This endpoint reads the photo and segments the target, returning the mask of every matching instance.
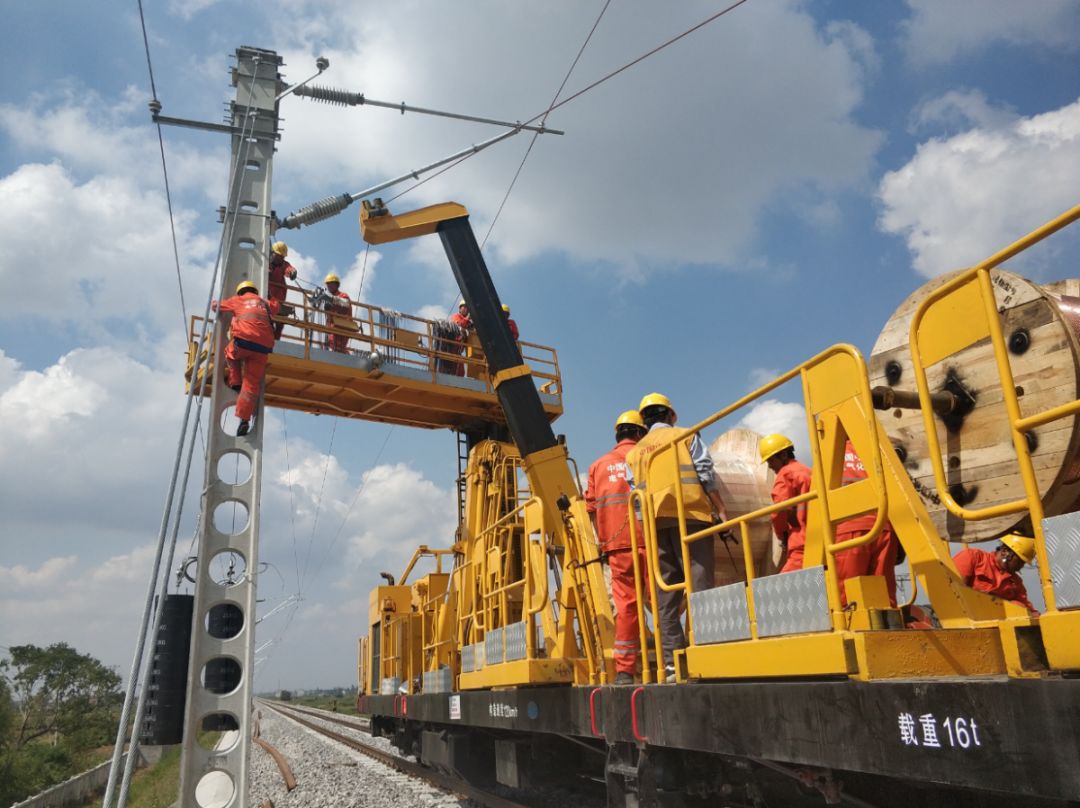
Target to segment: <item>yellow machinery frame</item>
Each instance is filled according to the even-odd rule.
[[[747,567],[746,593],[751,639],[705,645],[695,643],[692,608],[687,618],[689,647],[676,658],[679,679],[843,675],[863,680],[915,676],[990,675],[1037,676],[1046,670],[1038,658],[1043,647],[1051,670],[1080,669],[1080,611],[1062,612],[1056,609],[1041,523],[1044,515],[1024,431],[1080,411],[1080,400],[1025,418],[1021,416],[989,275],[990,269],[1080,217],[1080,205],[934,291],[917,310],[911,324],[911,350],[939,496],[954,514],[969,520],[1028,510],[1035,528],[1040,577],[1048,612],[1034,621],[1023,608],[965,587],[953,564],[947,543],[932,530],[930,518],[874,412],[864,359],[854,347],[835,345],[690,428],[694,435],[798,376],[802,385],[813,466],[810,492],[688,534],[681,490],[675,489],[685,570],[689,568],[689,542],[709,540],[725,530],[738,530]],[[963,509],[948,494],[924,368],[983,338],[992,341],[1025,490],[1025,498],[978,511]],[[749,522],[807,502],[809,519],[804,568],[824,565],[831,631],[759,638],[751,593],[754,579],[749,540]],[[868,577],[846,581],[849,609],[842,608],[835,565],[823,562],[841,551],[875,540],[887,518],[908,555],[914,581],[928,596],[944,629],[915,631],[883,630],[881,626],[896,624],[882,582]],[[635,491],[631,497],[644,514],[642,538],[631,523],[631,544],[636,549],[643,540],[653,573],[648,580],[657,660],[661,659],[661,636],[656,605],[656,590],[693,592],[691,581],[670,585],[659,578],[654,510],[651,494]],[[835,525],[851,516],[875,512],[875,524],[867,534],[836,544]],[[849,439],[867,468],[868,479],[846,486],[841,484],[844,445]],[[678,464],[674,442],[656,451],[646,460],[646,480],[658,463]],[[644,589],[635,551],[634,558],[642,646],[646,644]],[[653,671],[646,666],[644,681],[654,681]]]

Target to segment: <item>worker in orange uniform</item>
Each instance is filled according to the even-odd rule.
[[[339,331],[356,331],[357,327],[352,317],[352,302],[348,295],[340,289],[340,279],[335,273],[329,273],[324,280],[327,290],[332,299],[327,306],[326,312],[327,324],[338,331],[328,334],[326,346],[329,350],[342,353],[347,353],[348,335]]]
[[[460,329],[460,337],[454,341],[445,343],[444,350],[459,354],[464,354],[466,343],[472,323],[465,300],[461,298],[458,305],[458,310],[450,316],[449,321]],[[463,363],[453,363],[453,374],[459,376],[465,376],[465,368]]]
[[[953,560],[965,584],[975,589],[1023,605],[1034,616],[1038,616],[1038,612],[1028,599],[1026,588],[1018,573],[1025,565],[1033,560],[1035,555],[1035,542],[1032,538],[1014,533],[1004,536],[994,553],[974,548],[967,548],[957,553]]]
[[[682,542],[677,507],[676,490],[681,490],[687,534],[699,531],[728,517],[720,494],[712,460],[700,437],[675,426],[677,415],[669,399],[660,393],[651,393],[641,400],[639,411],[648,432],[627,455],[627,484],[652,495],[660,576],[667,585],[685,582],[687,573],[683,566]],[[657,600],[666,681],[675,682],[674,651],[688,645],[680,619],[685,592],[659,590]],[[691,591],[702,591],[714,586],[714,542],[712,537],[689,543]],[[650,478],[646,479],[646,461],[651,454],[675,443],[677,462],[665,457],[652,464]]]
[[[759,452],[761,459],[776,474],[771,494],[774,504],[808,492],[811,488],[811,473],[808,467],[796,460],[792,441],[784,435],[770,434],[759,440]],[[802,569],[806,537],[807,503],[803,502],[796,506],[775,512],[771,516],[773,529],[785,550],[785,561],[779,572],[786,573]]]
[[[896,588],[895,569],[900,544],[887,519],[883,524],[877,537],[869,543],[841,551],[834,556],[840,591],[842,606],[847,604],[846,592],[842,582],[849,578],[866,575],[884,576],[891,605],[896,607]],[[864,535],[872,530],[877,514],[871,513],[854,517],[836,525],[834,542],[838,543]],[[851,442],[846,441],[841,485],[849,485],[869,477]]]
[[[646,433],[644,423],[638,411],[630,410],[621,414],[615,422],[615,447],[595,461],[589,468],[585,498],[601,552],[606,559],[611,575],[611,590],[615,605],[615,635],[614,658],[616,672],[615,685],[633,685],[639,650],[639,627],[633,561],[630,539],[630,511],[628,505],[631,489],[626,480],[626,456]],[[635,517],[639,556],[639,570],[645,575],[646,563],[641,523]]]
[[[515,321],[510,316],[510,308],[507,304],[502,304],[502,309],[506,317],[507,323],[512,335],[515,341],[519,339],[519,330]]]
[[[273,317],[281,307],[279,301],[260,298],[256,285],[250,281],[243,281],[236,287],[236,295],[220,302],[212,301],[214,310],[231,315],[230,340],[225,350],[226,380],[229,387],[239,392],[235,413],[240,422],[236,434],[240,437],[249,433],[251,418],[257,403],[267,363],[275,342]]]
[[[288,245],[281,240],[272,245],[269,263],[268,299],[275,300],[284,305],[287,294],[286,279],[291,280],[297,278],[297,271],[286,259],[288,252]],[[277,322],[274,328],[274,340],[281,339],[284,323]]]

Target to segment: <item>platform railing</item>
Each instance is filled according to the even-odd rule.
[[[887,519],[888,504],[877,427],[865,362],[860,352],[851,345],[840,344],[829,348],[684,431],[678,439],[660,447],[646,458],[643,478],[647,483],[658,463],[670,463],[670,479],[680,479],[677,446],[797,377],[802,385],[812,460],[812,486],[808,492],[695,531],[688,531],[685,501],[681,484],[674,487],[683,570],[690,571],[690,543],[713,538],[729,530],[738,530],[746,569],[747,605],[752,640],[759,639],[753,599],[748,595],[755,576],[750,546],[750,523],[804,503],[816,502],[821,511],[821,527],[826,557],[876,540]],[[866,432],[873,437],[863,461],[868,477],[852,485],[870,489],[872,496],[864,498],[866,508],[831,517],[827,482],[823,460],[824,429],[819,427],[818,416],[843,400],[840,393],[825,392],[828,387],[855,384],[847,398],[856,399]],[[630,519],[630,534],[642,649],[646,644],[643,597],[637,550],[643,543],[648,559],[650,596],[658,674],[662,662],[662,633],[659,622],[657,590],[666,592],[683,591],[688,600],[693,591],[691,576],[685,573],[683,582],[667,584],[659,572],[654,492],[648,483],[644,489],[632,491],[629,506],[642,514],[643,542],[639,542],[635,521]],[[826,591],[833,630],[842,630],[846,627],[835,563],[825,564]],[[836,543],[834,522],[873,511],[876,519],[868,533]],[[695,643],[692,609],[687,610],[688,644]],[[830,402],[819,407],[818,400]]]
[[[1045,515],[1026,433],[1036,427],[1080,413],[1080,399],[1027,417],[1022,415],[990,273],[992,269],[1080,218],[1080,209],[1078,205],[934,290],[923,300],[913,315],[910,328],[910,349],[938,498],[949,511],[962,519],[976,521],[1027,511],[1030,515],[1036,550],[1038,574],[1047,612],[1058,612],[1042,522]],[[998,372],[1011,435],[1024,490],[1024,498],[977,509],[962,507],[950,493],[932,408],[926,367],[987,336],[990,340]],[[958,329],[954,319],[945,312],[934,319],[934,304],[951,297],[952,309],[958,300],[965,304],[965,311],[981,311],[981,322],[967,318],[962,329]]]
[[[353,355],[378,356],[381,363],[392,364],[429,374],[432,384],[440,383],[439,376],[462,376],[483,382],[486,392],[494,394],[486,359],[474,339],[462,342],[440,335],[436,321],[361,302],[350,302],[350,313],[329,313],[314,306],[310,294],[299,286],[289,285],[290,298],[286,299],[286,310],[272,319],[285,326],[278,343],[301,346],[303,359],[317,359],[321,350]],[[519,349],[540,391],[561,398],[561,377],[556,351],[552,348],[527,341],[518,340]],[[189,354],[195,349],[202,326],[202,317],[192,317],[189,335]],[[342,350],[334,350],[333,337],[346,339]],[[331,315],[339,322],[349,322],[347,327],[327,322]],[[188,355],[188,373],[195,357]]]

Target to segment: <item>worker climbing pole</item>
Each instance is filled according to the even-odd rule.
[[[225,416],[236,406],[237,395],[225,382],[213,384],[207,452],[206,481],[203,499],[187,692],[179,805],[204,805],[208,791],[216,795],[215,803],[245,808],[248,803],[248,744],[253,676],[260,481],[263,431],[262,402],[257,403],[254,424],[247,434],[237,437],[222,427]],[[245,47],[237,50],[237,63],[233,76],[237,96],[232,105],[232,179],[225,216],[226,235],[223,289],[231,291],[244,281],[252,281],[260,291],[267,289],[267,255],[271,240],[271,167],[278,127],[279,57],[275,52]],[[220,381],[226,365],[223,352],[228,338],[223,327],[214,331],[213,371]],[[200,741],[201,730],[237,730],[239,735],[223,735],[220,749],[204,747]],[[231,468],[243,457],[251,467],[247,479],[223,480],[218,469]],[[230,574],[214,575],[217,569],[228,569]]]

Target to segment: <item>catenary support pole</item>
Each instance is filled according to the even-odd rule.
[[[224,416],[234,408],[237,395],[224,384],[224,329],[217,327],[214,334],[214,377],[208,434],[206,477],[199,545],[180,784],[180,805],[228,804],[232,808],[247,808],[253,680],[261,457],[264,421],[261,401],[250,433],[240,438],[223,429]],[[276,97],[280,89],[280,57],[274,52],[244,46],[237,50],[237,63],[233,76],[236,92],[231,122],[235,130],[252,132],[249,138],[235,133],[232,139],[233,180],[224,224],[232,242],[226,245],[223,289],[228,296],[242,280],[252,280],[264,296],[267,292],[267,271],[271,229],[271,186],[274,140],[279,126]],[[224,607],[236,609],[241,617],[239,631],[229,638],[209,634],[209,610]],[[199,738],[204,724],[215,729],[237,729],[235,741],[226,747],[208,749]],[[223,458],[235,453],[248,457],[251,475],[245,480],[228,481],[220,477],[219,468],[236,466]],[[220,574],[226,567],[236,571],[227,579]]]

